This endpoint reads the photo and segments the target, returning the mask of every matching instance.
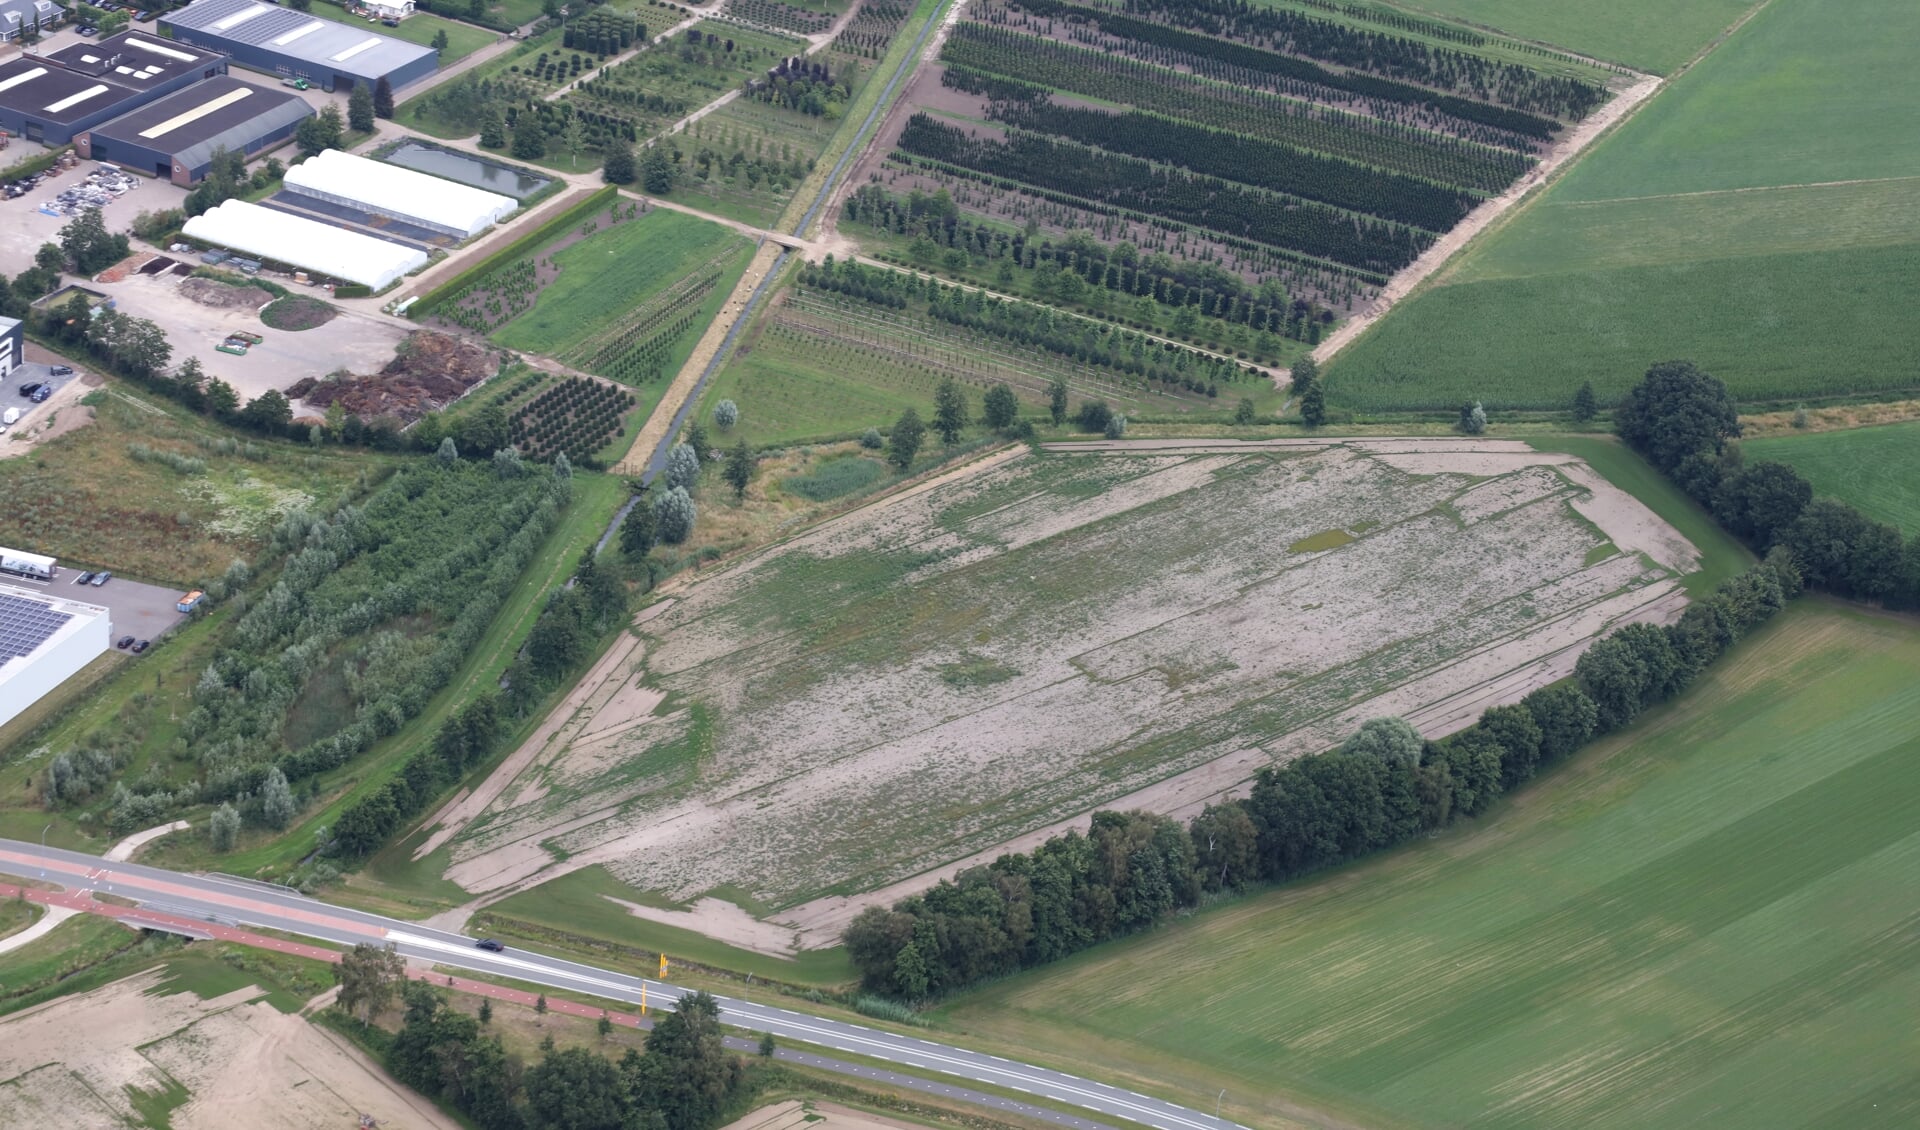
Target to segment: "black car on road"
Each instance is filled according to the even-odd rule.
[[[479,940],[475,944],[476,948],[495,953],[503,952],[506,948],[504,944],[495,939],[488,938]]]

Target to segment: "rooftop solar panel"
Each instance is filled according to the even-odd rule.
[[[30,654],[73,618],[70,613],[56,611],[39,602],[0,593],[0,661]]]

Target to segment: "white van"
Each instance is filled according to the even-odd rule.
[[[10,407],[5,410],[4,414],[0,414],[0,424],[10,426],[16,423],[21,417],[21,412],[19,408],[15,407]]]

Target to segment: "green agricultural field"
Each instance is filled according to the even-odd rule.
[[[750,347],[738,349],[702,400],[705,405],[732,398],[743,410],[735,432],[756,448],[860,432],[868,427],[887,427],[909,406],[927,415],[938,380],[926,374],[886,369],[876,365],[864,371],[847,364],[851,358],[806,347],[805,341],[778,333],[762,334]]]
[[[1769,459],[1790,463],[1813,484],[1816,493],[1848,502],[1872,518],[1899,526],[1910,536],[1920,535],[1920,423],[1906,423],[1850,430],[1783,436],[1745,441],[1741,444],[1748,460]]]
[[[674,211],[655,209],[636,219],[606,228],[551,255],[560,270],[556,280],[542,291],[534,307],[497,330],[492,338],[505,348],[556,356],[587,340],[697,266],[724,250],[731,242],[746,251],[747,242],[723,226]]]
[[[1920,806],[1920,636],[1910,623],[1807,598],[1739,649],[1686,696],[1513,797],[1472,828],[1315,880],[1258,896],[999,984],[945,1008],[943,1018],[975,1040],[1064,1066],[1097,1061],[1135,1084],[1205,1107],[1227,1087],[1226,1114],[1245,1120],[1404,1126],[1905,1126],[1920,1118],[1920,1038],[1910,1020],[1920,1003]]]
[[[1753,6],[1753,0],[1693,0],[1681,5],[1657,0],[1611,0],[1607,4],[1585,0],[1401,0],[1393,5],[1421,14],[1443,16],[1662,75],[1676,69]]]
[[[1900,330],[1920,288],[1920,151],[1901,143],[1896,120],[1920,89],[1898,46],[1920,36],[1920,9],[1893,1],[1777,0],[1588,155],[1551,191],[1499,228],[1334,361],[1328,387],[1334,402],[1362,410],[1443,409],[1477,397],[1492,407],[1562,408],[1582,381],[1592,380],[1604,401],[1618,399],[1650,362],[1685,356],[1718,375],[1747,403],[1895,392],[1920,386],[1920,345]]]

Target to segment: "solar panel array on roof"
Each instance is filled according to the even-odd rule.
[[[41,602],[0,593],[0,662],[30,654],[73,618],[70,613],[56,611]]]

